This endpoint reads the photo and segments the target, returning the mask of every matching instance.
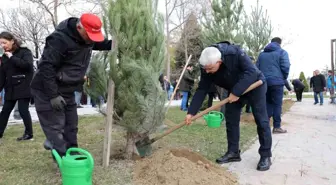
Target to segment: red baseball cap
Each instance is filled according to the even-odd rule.
[[[101,42],[105,39],[101,30],[102,26],[102,22],[99,17],[93,14],[87,13],[85,14],[84,14],[80,17],[80,21],[83,27],[86,31],[90,39],[95,42]]]

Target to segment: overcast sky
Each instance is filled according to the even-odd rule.
[[[318,69],[323,70],[327,64],[330,68],[331,59],[330,42],[331,39],[336,38],[336,20],[335,22],[336,13],[333,13],[336,6],[336,0],[321,0],[317,2],[313,0],[260,0],[260,2],[268,12],[275,28],[273,36],[277,36],[291,41],[292,43],[283,47],[288,51],[291,63],[291,67],[290,78],[294,77],[298,77],[300,72],[304,71],[306,76],[311,76],[313,70]],[[7,8],[14,7],[19,5],[19,0],[1,0],[0,8]],[[244,0],[245,6],[248,9],[257,2],[255,0]],[[60,20],[67,18],[69,16],[65,11],[61,11]],[[159,9],[164,13],[163,0],[159,0],[161,1]]]

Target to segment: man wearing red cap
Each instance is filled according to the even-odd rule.
[[[71,147],[77,147],[78,117],[74,94],[74,91],[78,90],[84,83],[84,77],[91,59],[92,50],[112,50],[112,41],[105,39],[102,33],[102,22],[96,15],[90,14],[84,14],[79,18],[72,17],[65,20],[58,25],[54,32],[49,35],[46,39],[45,47],[38,66],[38,69],[31,84],[31,90],[34,97],[36,110],[40,121],[41,126],[47,138],[46,142],[62,156],[65,154],[67,149]]]

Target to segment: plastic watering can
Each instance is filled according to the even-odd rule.
[[[202,117],[205,119],[205,120],[208,126],[208,127],[213,128],[217,128],[221,126],[221,122],[223,121],[224,117],[223,113],[216,111],[212,111]]]
[[[69,148],[66,153],[66,155],[61,158],[57,151],[53,149],[52,153],[56,160],[58,164],[62,177],[62,184],[65,185],[92,185],[92,176],[94,165],[94,160],[91,154],[85,150],[78,148]],[[71,152],[76,152],[81,153],[78,155],[70,155]]]

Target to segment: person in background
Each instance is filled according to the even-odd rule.
[[[177,88],[178,88],[176,91],[175,95],[174,100],[179,100],[180,99],[179,88],[177,87],[178,79],[177,79],[172,83],[174,91],[176,87]]]
[[[182,111],[187,111],[188,109],[188,105],[189,99],[191,96],[191,91],[193,87],[194,83],[195,80],[193,79],[192,74],[193,67],[192,64],[188,64],[188,65],[184,74],[181,80],[179,87],[179,89],[182,94],[182,98],[181,107],[180,107]]]
[[[81,101],[83,90],[83,86],[79,86],[81,87],[78,87],[77,91],[74,92],[75,96],[75,100],[77,105],[77,108],[83,108],[81,105]],[[84,77],[84,81],[88,80],[87,79],[86,74]]]
[[[336,87],[336,74],[334,77],[334,83],[332,83],[333,79],[332,81],[332,74],[333,76],[332,70],[328,70],[327,85],[327,89],[328,89],[330,93],[330,97],[331,101],[330,103],[334,104],[335,102],[336,104],[335,99],[336,98],[331,96],[333,94],[334,94]]]
[[[18,109],[23,120],[25,126],[25,130],[22,136],[17,138],[17,141],[29,140],[33,139],[33,132],[32,121],[31,116],[29,110],[29,105],[31,96],[30,89],[30,84],[34,73],[33,64],[33,57],[32,52],[19,41],[14,37],[14,35],[8,32],[2,32],[0,35],[0,43],[2,47],[5,51],[2,57],[2,63],[0,67],[0,90],[5,89],[5,101],[4,105],[0,114],[0,139],[2,138],[7,125],[10,114],[15,106],[16,103],[18,103]]]
[[[266,96],[268,114],[269,118],[273,118],[273,133],[278,134],[287,133],[287,131],[281,127],[281,117],[283,100],[284,90],[284,86],[287,80],[290,68],[290,63],[288,53],[283,49],[281,47],[282,40],[278,37],[274,37],[271,41],[264,49],[264,51],[260,53],[256,64],[257,68],[261,70],[265,76],[267,81],[267,86],[268,84]]]
[[[172,95],[174,91],[174,88],[171,84],[168,91],[168,100],[170,100]]]
[[[162,73],[159,77],[159,81],[161,86],[163,90],[165,89],[164,86],[164,76]]]
[[[305,88],[305,86],[300,79],[295,79],[291,81],[292,85],[293,85],[297,100],[297,102],[302,102],[302,95]]]
[[[326,91],[326,81],[324,75],[320,74],[319,70],[315,70],[313,73],[313,77],[310,80],[310,87],[312,87],[314,92],[314,101],[315,99],[314,105],[318,104],[318,102],[322,106],[324,102],[323,92]],[[320,100],[321,101],[319,101],[318,97],[319,95]]]
[[[170,89],[170,83],[167,77],[167,76],[162,77],[164,78],[164,82],[163,80],[164,86],[164,90],[168,93]]]

